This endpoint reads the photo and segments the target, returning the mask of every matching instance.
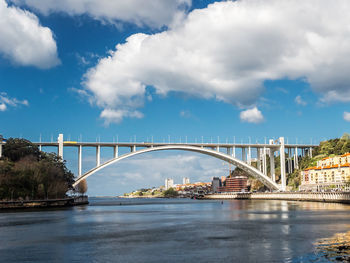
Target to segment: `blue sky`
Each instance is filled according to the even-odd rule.
[[[312,1],[312,5],[298,1],[250,0],[220,2],[199,0],[151,0],[145,5],[142,0],[110,1],[63,0],[59,6],[56,1],[22,0],[0,0],[0,105],[1,134],[7,137],[24,137],[34,141],[57,138],[58,133],[64,133],[66,139],[77,140],[81,135],[84,141],[112,141],[117,135],[120,141],[131,141],[136,135],[137,141],[144,141],[153,136],[155,141],[171,140],[184,141],[186,136],[189,141],[201,140],[201,135],[206,140],[237,141],[262,141],[266,138],[287,137],[289,142],[318,142],[326,138],[338,137],[349,130],[350,77],[347,71],[350,53],[350,33],[347,25],[350,21],[347,15],[350,5],[347,1]],[[227,166],[208,157],[178,152],[170,152],[144,155],[115,165],[88,179],[90,195],[113,195],[139,188],[161,185],[166,177],[174,177],[179,183],[183,175],[195,180],[210,180],[211,176],[227,174]],[[95,153],[91,149],[84,151],[84,171],[93,167]],[[76,173],[76,150],[65,151],[68,166]],[[103,157],[107,160],[113,154],[105,149]]]

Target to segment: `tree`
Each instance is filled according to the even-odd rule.
[[[177,197],[178,196],[178,192],[174,189],[173,188],[169,188],[169,189],[163,192],[164,197],[169,198],[173,197]]]
[[[4,146],[4,158],[0,162],[0,200],[27,199],[62,198],[66,197],[66,192],[71,189],[74,181],[74,176],[72,172],[67,169],[64,161],[54,153],[44,153],[39,151],[38,147],[34,145],[29,141],[22,139],[14,139],[10,138]]]
[[[6,143],[3,147],[3,153],[4,157],[13,162],[16,162],[23,158],[27,156],[32,156],[38,160],[39,160],[40,156],[40,152],[38,147],[29,141],[25,139],[13,138],[9,138]]]
[[[81,194],[85,194],[87,192],[88,188],[88,187],[87,183],[85,179],[83,179],[83,180],[79,182],[80,183],[76,186],[76,190]]]

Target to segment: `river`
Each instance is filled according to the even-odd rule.
[[[90,206],[45,210],[0,212],[0,262],[176,262],[324,262],[345,260],[349,251],[344,249],[340,258],[337,252],[329,254],[328,244],[333,242],[331,238],[337,234],[343,235],[350,230],[350,205],[309,202],[277,201],[228,200],[222,202],[217,200],[160,199],[90,198]]]

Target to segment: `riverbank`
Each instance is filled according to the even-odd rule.
[[[89,196],[80,196],[76,197],[72,197],[60,199],[37,200],[33,200],[13,201],[0,201],[0,210],[7,209],[13,209],[34,208],[48,208],[67,207],[81,205],[85,205],[89,204],[88,197]]]
[[[309,192],[311,193],[305,192],[282,192],[280,193],[231,193],[211,194],[205,195],[203,199],[240,199],[263,200],[280,200],[301,201],[327,202],[334,203],[341,203],[350,204],[350,192]]]

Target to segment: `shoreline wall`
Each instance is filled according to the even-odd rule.
[[[303,201],[327,202],[350,203],[350,192],[323,192],[325,193],[319,192],[309,192],[311,193],[304,192],[300,193],[296,192],[285,192],[283,193],[232,193],[214,194],[206,195],[203,199],[239,199],[262,200],[280,200]]]
[[[76,197],[72,197],[60,199],[37,200],[33,200],[13,201],[0,201],[0,210],[3,209],[12,209],[33,208],[41,208],[62,207],[66,207],[80,205],[88,204],[88,196],[78,196]]]

